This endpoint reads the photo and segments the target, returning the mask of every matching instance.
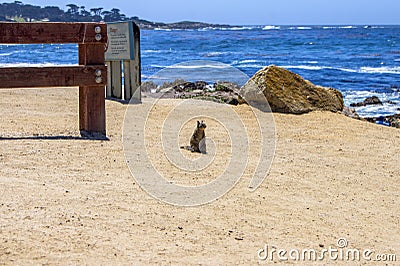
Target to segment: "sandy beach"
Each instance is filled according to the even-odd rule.
[[[252,194],[247,189],[255,165],[249,163],[243,176],[235,187],[222,197],[207,205],[187,208],[169,205],[155,199],[143,190],[132,176],[125,161],[122,139],[122,128],[127,105],[116,101],[106,100],[108,141],[80,139],[78,129],[78,88],[54,89],[17,89],[0,91],[0,257],[0,264],[198,264],[255,264],[271,260],[261,261],[257,253],[267,245],[279,249],[322,249],[337,246],[337,239],[344,238],[348,243],[347,248],[374,251],[372,257],[381,254],[395,254],[400,261],[400,130],[353,119],[332,112],[314,112],[303,115],[274,114],[276,130],[276,151],[270,172],[260,187]],[[229,147],[221,144],[222,152],[208,172],[203,172],[194,179],[186,179],[166,160],[159,160],[157,168],[172,177],[172,181],[184,184],[196,184],[209,181],[224,166],[223,151]],[[217,124],[210,123],[207,129],[208,135],[222,141],[225,132],[216,130]],[[162,111],[183,100],[168,99],[160,102],[158,107]],[[246,117],[248,105],[234,107],[235,112]],[[160,147],[150,145],[148,150],[154,158]],[[144,97],[143,104],[134,106],[139,113],[144,111],[147,101]],[[345,263],[327,258],[319,264]],[[156,130],[147,137],[156,142],[159,137]],[[153,117],[154,126],[163,121]],[[361,258],[356,265],[369,263]],[[256,156],[251,147],[250,156]]]

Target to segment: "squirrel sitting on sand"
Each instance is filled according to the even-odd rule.
[[[183,146],[179,147],[182,149],[186,149],[192,152],[205,153],[206,153],[205,133],[206,124],[202,121],[197,121],[197,126],[190,140],[190,146]]]

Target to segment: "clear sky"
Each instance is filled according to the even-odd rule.
[[[315,25],[338,24],[342,25],[359,24],[365,25],[382,24],[391,24],[400,25],[400,0],[110,0],[21,0],[22,2],[41,6],[54,5],[66,9],[66,5],[71,3],[80,6],[84,5],[88,9],[96,7],[103,7],[108,10],[115,7],[120,9],[127,16],[137,16],[144,19],[161,22],[174,22],[186,20],[235,25]],[[12,1],[1,1],[0,2],[14,2]]]

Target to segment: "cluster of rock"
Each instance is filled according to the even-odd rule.
[[[342,94],[336,89],[314,85],[309,81],[294,73],[282,68],[271,65],[260,70],[242,87],[235,83],[224,81],[220,81],[210,84],[204,81],[189,82],[184,80],[179,79],[172,82],[167,82],[160,86],[152,82],[146,82],[142,84],[142,91],[146,94],[158,97],[171,98],[181,98],[183,99],[192,98],[215,101],[235,105],[249,103],[253,106],[260,107],[265,110],[275,112],[295,114],[302,114],[317,110],[323,111],[340,112],[345,115],[354,118],[391,126],[400,128],[400,114],[378,118],[362,118],[356,113],[355,108],[345,107]],[[374,104],[378,104],[382,105],[382,101],[376,96],[372,96],[359,103],[351,104],[351,107],[359,107]]]
[[[225,81],[218,81],[211,84],[204,81],[189,82],[179,79],[172,82],[165,82],[163,85],[159,86],[152,82],[146,82],[142,84],[142,92],[150,92],[154,94],[158,97],[169,98],[179,98],[184,99],[193,98],[198,99],[209,100],[224,103],[235,105],[239,104],[239,99],[240,97],[238,93],[240,88],[238,84],[236,83]]]
[[[141,19],[137,17],[133,17],[132,20],[142,29],[150,30],[151,29],[158,29],[169,30],[176,29],[183,30],[181,29],[188,30],[186,29],[195,30],[199,29],[216,28],[227,28],[227,29],[236,27],[238,26],[234,26],[226,24],[213,24],[200,22],[186,21],[171,23],[154,22]]]
[[[258,71],[241,89],[236,83],[223,81],[219,81],[213,84],[209,84],[203,81],[189,82],[182,80],[164,83],[162,87],[150,82],[142,84],[142,91],[150,91],[154,93],[162,93],[163,97],[176,98],[196,98],[212,100],[236,105],[246,103],[246,101],[250,101],[256,105],[258,100],[262,104],[266,104],[265,98],[268,102],[272,112],[300,114],[316,110],[325,110],[335,112],[342,111],[344,106],[342,94],[338,90],[314,85],[300,76],[283,68],[272,65]],[[257,97],[257,93],[262,93],[265,97]]]
[[[356,103],[351,103],[350,106],[353,107],[361,107],[369,105],[383,105],[382,101],[376,96],[370,96],[372,97],[367,97],[364,101]]]
[[[354,108],[345,107],[343,111],[344,114],[352,118],[363,120],[370,122],[384,125],[393,127],[400,128],[400,114],[391,115],[387,116],[373,117],[361,118],[356,112]],[[361,102],[353,103],[350,104],[350,107],[363,107],[371,105],[383,105],[383,102],[376,96],[370,96],[372,97],[368,97]],[[391,101],[387,101],[388,104],[398,104],[395,102]]]
[[[373,123],[380,124],[393,127],[400,128],[400,114],[397,114],[388,116],[373,117],[365,118],[365,120]]]
[[[396,114],[387,116],[373,117],[369,117],[363,118],[358,115],[354,108],[345,107],[341,114],[343,114],[349,117],[356,119],[370,122],[383,125],[388,126],[399,128],[400,128],[400,114]]]

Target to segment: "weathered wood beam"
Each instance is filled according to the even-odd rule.
[[[92,87],[88,86],[83,83],[79,85],[79,126],[81,133],[85,134],[85,132],[96,132],[106,136],[106,122],[105,99],[105,87],[107,83],[107,71],[102,71],[102,83]],[[87,66],[101,64],[106,67],[105,62],[104,45],[94,44],[79,44],[79,64],[83,64]]]
[[[58,23],[40,22],[18,23],[10,22],[0,22],[0,43],[9,44],[22,44],[53,43],[107,43],[107,27],[105,23],[74,23],[60,22]]]
[[[80,65],[78,66],[66,66],[44,67],[14,67],[0,68],[0,88],[10,88],[55,87],[82,86],[105,86],[107,82],[107,69],[105,65],[94,65],[86,66]]]

